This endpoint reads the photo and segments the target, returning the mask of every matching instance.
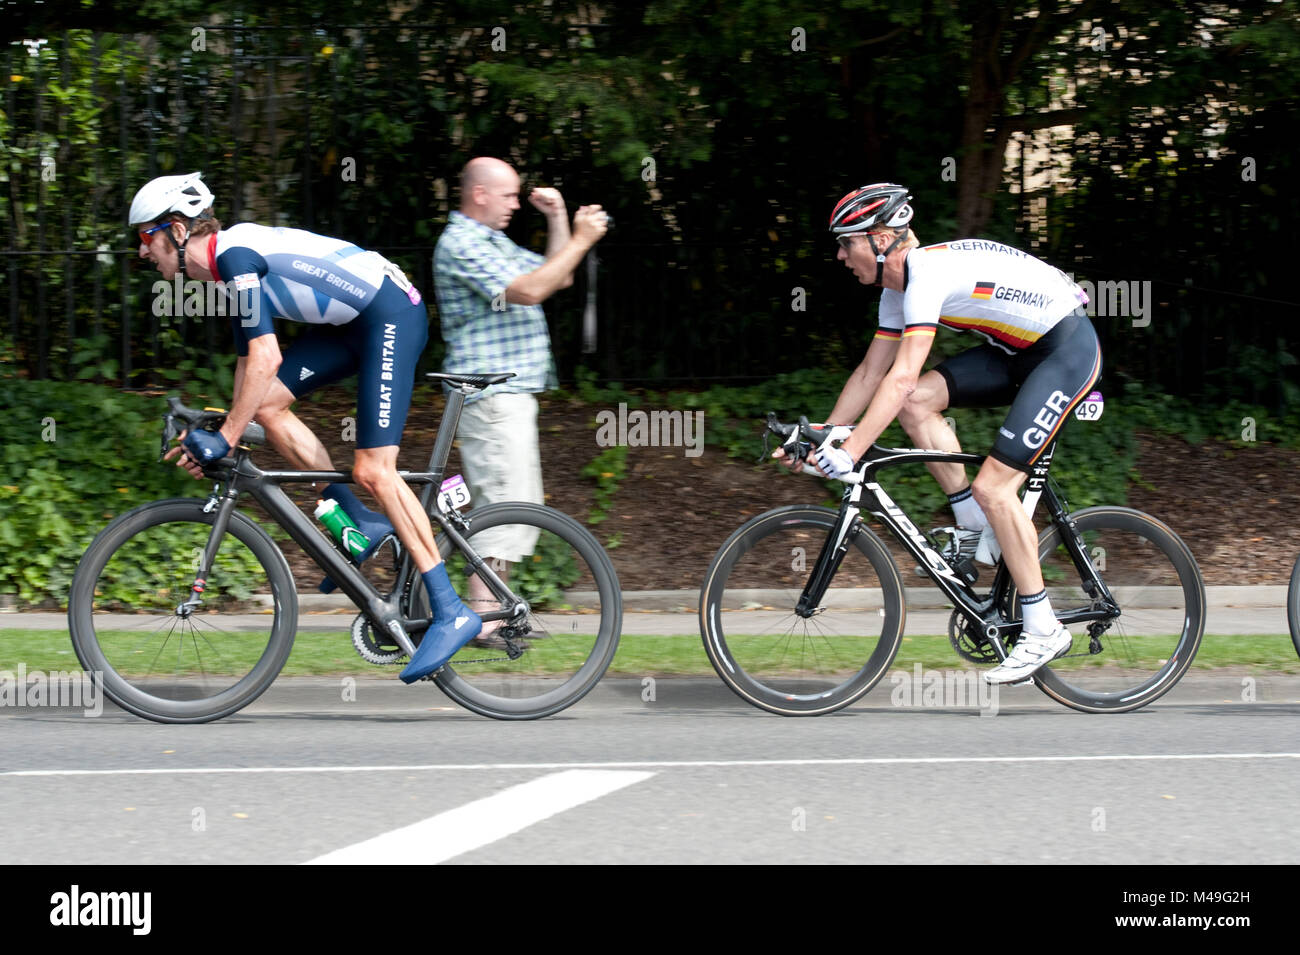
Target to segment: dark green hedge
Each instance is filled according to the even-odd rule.
[[[93,537],[116,515],[153,499],[196,494],[195,482],[169,464],[157,463],[164,399],[121,392],[109,387],[88,384],[0,378],[0,533],[0,594],[16,595],[20,604],[63,608],[77,562]]]

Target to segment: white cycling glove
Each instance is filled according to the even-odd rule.
[[[833,479],[842,480],[854,470],[854,462],[851,456],[841,448],[831,446],[829,440],[816,450],[814,457],[818,465],[827,476]]]

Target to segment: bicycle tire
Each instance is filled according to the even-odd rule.
[[[883,677],[899,649],[905,620],[904,587],[894,561],[877,535],[859,520],[856,535],[832,583],[816,615],[802,618],[794,609],[838,512],[830,508],[794,505],[768,511],[743,524],[717,551],[706,573],[700,597],[700,628],[705,650],[717,675],[740,697],[756,707],[785,716],[815,716],[838,710],[860,699]]]
[[[1300,655],[1300,558],[1298,558],[1291,576],[1288,591],[1287,610],[1289,627],[1292,640],[1298,655]]]
[[[1183,541],[1169,527],[1149,515],[1127,508],[1103,506],[1084,509],[1069,515],[1086,551],[1121,611],[1100,636],[1101,651],[1092,654],[1085,625],[1070,626],[1075,643],[1067,655],[1040,669],[1033,678],[1041,690],[1060,703],[1085,712],[1127,712],[1146,706],[1172,689],[1193,661],[1204,633],[1206,602],[1204,584],[1195,559]],[[1039,536],[1039,552],[1054,612],[1059,617],[1075,609],[1087,609],[1094,601],[1083,591],[1080,575],[1062,547],[1059,527],[1051,526]],[[1018,606],[1013,586],[1011,606]],[[1000,657],[1006,652],[994,643]]]
[[[155,501],[118,516],[96,536],[77,566],[69,596],[68,622],[74,650],[85,671],[100,678],[103,694],[128,712],[161,723],[197,723],[220,719],[248,705],[272,684],[290,653],[296,631],[297,597],[291,572],[282,553],[265,531],[239,512],[234,512],[207,579],[201,612],[180,618],[175,609],[190,596],[198,556],[206,545],[216,513],[204,513],[204,500],[190,498]],[[256,616],[239,613],[256,609]]]
[[[610,559],[595,537],[571,517],[546,506],[520,502],[501,502],[468,511],[469,531],[460,530],[475,553],[484,551],[485,532],[510,526],[514,535],[538,533],[530,554],[505,569],[499,560],[492,569],[506,573],[509,587],[530,605],[522,655],[511,661],[504,652],[467,644],[432,678],[448,698],[476,713],[501,720],[536,719],[552,715],[580,701],[601,680],[617,650],[622,624],[622,598],[618,578]],[[403,610],[411,618],[429,616],[427,594],[417,571],[403,582]],[[445,533],[438,534],[437,543],[457,592],[465,599],[465,556],[457,551]],[[470,604],[478,612],[484,606]]]

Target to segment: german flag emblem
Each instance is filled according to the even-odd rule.
[[[972,298],[987,300],[991,298],[995,288],[995,282],[978,282],[971,294]]]

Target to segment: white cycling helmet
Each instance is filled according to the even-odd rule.
[[[170,212],[178,212],[192,219],[200,216],[213,204],[215,197],[202,181],[200,171],[188,175],[166,176],[155,178],[143,186],[136,194],[131,205],[128,224],[132,226],[157,221]]]

